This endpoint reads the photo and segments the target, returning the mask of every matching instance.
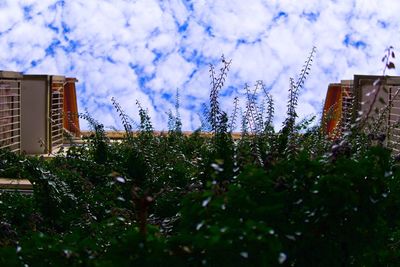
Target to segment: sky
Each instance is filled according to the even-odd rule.
[[[221,90],[219,100],[222,107],[228,114],[232,113],[234,96],[238,96],[240,105],[245,105],[245,83],[253,88],[258,80],[262,80],[275,102],[275,126],[279,129],[285,116],[290,77],[296,79],[312,48],[317,47],[314,63],[304,86],[300,91],[297,113],[300,119],[321,113],[328,83],[352,78],[354,74],[381,74],[384,66],[381,60],[387,46],[400,47],[400,1],[384,0],[195,0],[72,0],[65,1],[48,0],[0,0],[0,70],[18,71],[28,74],[56,74],[78,78],[77,91],[79,112],[87,112],[107,127],[121,128],[121,121],[112,105],[111,98],[115,98],[132,120],[138,121],[137,99],[148,111],[156,130],[167,130],[168,110],[174,110],[176,91],[180,93],[180,112],[184,130],[194,130],[200,127],[200,116],[203,103],[208,103],[210,88],[209,68],[211,63],[219,70],[221,54],[232,61],[225,85]],[[390,75],[398,75],[398,69],[385,72]],[[88,128],[87,122],[81,120],[81,128]]]

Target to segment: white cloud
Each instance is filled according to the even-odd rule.
[[[203,19],[203,23],[212,27],[212,32],[218,37],[234,43],[237,39],[257,39],[260,34],[265,31],[266,27],[272,18],[272,15],[266,7],[259,1],[249,1],[233,0],[228,2],[224,1],[215,1],[208,4],[208,8],[204,8],[198,13]]]
[[[166,89],[172,91],[177,88],[182,88],[182,86],[187,80],[189,76],[194,69],[193,64],[189,63],[182,58],[179,54],[175,53],[169,55],[167,59],[159,64],[156,71],[159,75],[148,85],[155,90]]]
[[[166,110],[173,108],[176,87],[180,89],[183,125],[185,129],[193,129],[199,126],[197,115],[203,102],[207,101],[210,87],[208,63],[218,64],[221,54],[234,60],[225,85],[234,87],[222,90],[223,95],[230,90],[235,90],[232,95],[221,96],[220,102],[227,110],[232,109],[233,94],[242,93],[245,82],[252,84],[259,79],[263,79],[273,95],[276,103],[276,125],[280,126],[285,115],[289,77],[296,77],[313,45],[318,46],[318,52],[310,75],[300,96],[298,113],[300,117],[320,111],[320,104],[325,96],[328,83],[351,78],[355,73],[370,74],[381,73],[383,66],[380,61],[386,47],[390,45],[398,47],[400,2],[388,0],[377,1],[373,0],[333,1],[305,0],[300,1],[284,0],[265,1],[261,0],[244,1],[240,0],[202,0],[190,2],[177,0],[166,1],[148,0],[99,0],[95,1],[79,0],[61,2],[54,0],[10,0],[0,2],[0,69],[37,73],[63,74],[79,78],[78,88],[79,104],[81,111],[85,108],[105,124],[121,126],[117,113],[112,112],[110,98],[114,96],[129,115],[137,119],[136,98],[149,110],[157,129],[166,129]],[[396,75],[399,70],[387,72]]]

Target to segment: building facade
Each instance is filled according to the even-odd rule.
[[[63,145],[63,139],[65,130],[76,136],[80,134],[76,93],[75,86],[77,79],[56,75],[26,75],[16,72],[0,71],[0,148],[7,148],[14,152],[30,154],[46,154],[54,152],[56,149]]]
[[[400,76],[394,76],[356,75],[355,74],[353,80],[343,80],[339,83],[335,83],[329,84],[325,101],[322,120],[322,128],[325,133],[333,138],[341,136],[345,131],[349,130],[356,122],[365,131],[370,133],[378,132],[386,135],[385,144],[400,152],[398,145],[400,141]]]

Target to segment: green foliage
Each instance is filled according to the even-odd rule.
[[[88,120],[93,132],[82,144],[60,152],[51,161],[14,154],[4,150],[0,150],[0,177],[28,178],[33,184],[34,190],[33,196],[10,192],[0,193],[0,266],[267,266],[397,266],[400,258],[400,163],[384,145],[378,132],[371,136],[352,128],[339,139],[333,140],[325,135],[311,117],[296,123],[296,109],[298,95],[308,74],[314,52],[314,48],[302,71],[297,83],[293,82],[289,92],[288,113],[282,129],[276,133],[273,127],[274,106],[272,97],[260,80],[252,89],[246,84],[246,96],[243,109],[239,108],[239,98],[234,99],[234,107],[231,117],[220,107],[218,98],[225,81],[231,62],[222,58],[222,68],[218,75],[211,66],[211,89],[209,105],[205,105],[204,124],[212,132],[204,134],[199,130],[187,136],[182,133],[178,91],[174,113],[169,112],[169,134],[155,135],[148,111],[137,102],[140,120],[137,135],[133,131],[132,122],[114,98],[112,102],[121,119],[126,135],[124,140],[116,143],[108,139],[103,125],[87,114],[80,116]],[[242,130],[239,138],[233,135],[237,118],[241,112]]]

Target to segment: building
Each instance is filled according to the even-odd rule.
[[[378,130],[381,134],[382,132],[387,136],[385,144],[397,150],[397,144],[400,140],[400,76],[394,76],[356,75],[353,80],[343,80],[339,83],[335,83],[329,84],[324,106],[322,124],[323,131],[330,136],[334,137],[342,135],[344,131],[349,130],[352,124],[358,121],[364,126],[363,129],[370,131]]]
[[[64,109],[64,129],[76,137],[80,136],[80,129],[78,113],[77,98],[76,92],[76,88],[75,84],[79,81],[75,78],[66,78],[65,80],[66,82],[64,86],[64,103],[63,101]]]
[[[21,144],[21,84],[22,76],[19,72],[4,71],[0,71],[0,148],[4,149],[8,149],[14,152],[19,152]]]
[[[28,154],[47,154],[56,151],[63,143],[64,130],[66,130],[76,136],[80,134],[75,84],[78,79],[54,75],[24,75],[18,72],[0,71],[0,148],[8,148],[14,152],[20,152]]]
[[[21,91],[22,97],[21,126],[22,134],[21,151],[28,154],[47,154],[52,152],[63,144],[63,100],[65,77],[52,75],[23,75]]]

